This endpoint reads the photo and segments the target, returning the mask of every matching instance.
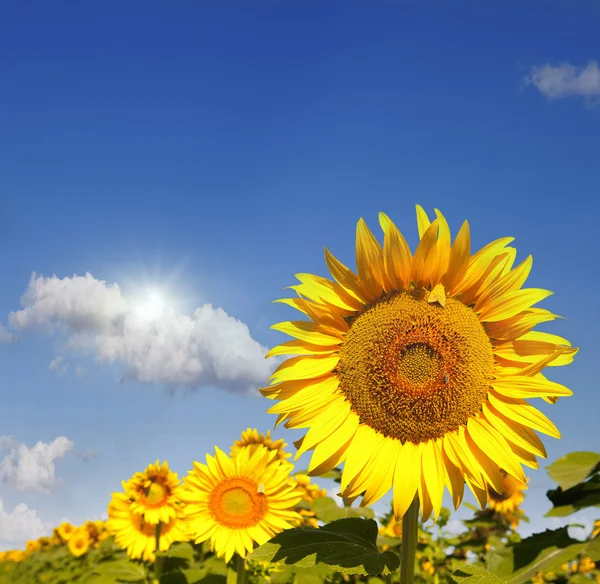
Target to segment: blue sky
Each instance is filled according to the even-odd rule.
[[[264,382],[266,366],[256,353],[285,339],[268,326],[293,317],[291,309],[272,303],[301,271],[324,275],[323,246],[353,266],[355,222],[362,216],[375,230],[379,210],[391,215],[414,248],[417,238],[414,203],[444,211],[455,234],[465,217],[471,224],[473,250],[500,236],[515,236],[519,261],[534,254],[530,285],[556,291],[542,306],[568,318],[540,328],[567,337],[581,350],[572,366],[552,371],[552,379],[568,384],[576,393],[553,407],[542,405],[563,432],[562,441],[545,440],[551,461],[572,450],[598,450],[599,378],[597,235],[600,131],[600,47],[596,26],[600,6],[585,2],[514,3],[322,2],[179,2],[29,3],[6,1],[0,25],[0,235],[3,275],[0,291],[0,337],[18,341],[0,343],[2,382],[0,436],[4,436],[4,480],[0,484],[0,547],[20,546],[25,535],[68,518],[76,523],[101,515],[119,482],[160,457],[182,475],[217,444],[225,450],[245,427],[272,428],[267,401],[243,392]],[[118,337],[103,328],[103,319],[120,310],[139,311],[152,290],[160,290],[174,323],[166,338],[195,342],[163,353],[153,345],[151,328]],[[525,510],[541,529],[548,504],[544,494],[552,485],[543,468],[532,474]],[[34,272],[39,293],[19,322],[8,316],[19,309]],[[210,326],[189,334],[194,310],[203,306]],[[19,456],[34,460],[39,482],[19,471]],[[274,434],[291,442],[300,434],[280,428]],[[208,365],[213,377],[195,373],[197,359]],[[183,380],[189,388],[170,393],[164,387]],[[210,327],[228,334],[216,344]]]

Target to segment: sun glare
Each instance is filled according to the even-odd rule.
[[[145,299],[136,309],[136,313],[139,318],[146,321],[153,321],[161,317],[165,309],[165,303],[160,293],[153,291],[148,293]]]

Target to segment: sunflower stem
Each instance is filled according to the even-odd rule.
[[[246,584],[246,563],[245,559],[238,554],[236,554],[236,569],[237,575],[236,584]]]
[[[419,498],[416,496],[402,519],[402,542],[401,553],[400,576],[400,584],[413,584],[418,534],[418,526]]]
[[[156,555],[155,558],[155,577],[159,582],[162,575],[164,557]],[[161,523],[159,522],[156,526],[156,544],[155,553],[160,551],[159,545],[160,541],[161,529]]]

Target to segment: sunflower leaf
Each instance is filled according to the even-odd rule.
[[[333,498],[327,497],[322,497],[315,500],[312,504],[312,509],[316,514],[319,519],[326,523],[329,523],[336,520],[351,517],[359,517],[374,518],[374,514],[373,510],[369,508],[351,507],[345,507],[339,506]]]
[[[591,542],[582,542],[569,537],[567,526],[556,530],[548,530],[544,532],[535,534],[519,542],[488,553],[486,557],[486,568],[497,576],[505,580],[510,584],[522,584],[530,580],[539,572],[556,571],[562,564],[574,559],[579,553],[595,552]]]
[[[168,550],[156,552],[156,556],[159,556],[167,558],[175,558],[189,561],[193,561],[193,550],[192,546],[188,543],[174,543]]]
[[[593,474],[600,472],[600,454],[594,452],[584,451],[582,452],[572,452],[557,460],[546,468],[549,475],[563,490],[573,487]]]
[[[138,582],[146,578],[146,573],[144,567],[141,565],[135,564],[127,560],[119,560],[110,562],[102,563],[94,567],[93,571],[104,576],[108,576],[120,581],[127,582]]]
[[[318,529],[298,528],[287,530],[279,534],[255,550],[249,557],[257,561],[280,562],[301,567],[311,567],[319,563],[329,565],[337,571],[347,574],[375,575],[394,572],[399,566],[399,557],[392,551],[380,552],[376,544],[378,532],[378,525],[373,519],[347,518],[334,521]]]
[[[456,569],[451,576],[452,581],[458,584],[504,584],[505,581],[488,571],[477,565],[473,565],[465,564]]]
[[[600,475],[595,475],[587,481],[576,485],[565,490],[559,487],[558,489],[548,491],[547,496],[553,504],[553,508],[545,514],[548,516],[560,517],[569,515],[583,508],[594,506],[600,506]]]

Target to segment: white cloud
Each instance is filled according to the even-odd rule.
[[[64,362],[64,356],[58,356],[49,363],[49,369],[55,372],[59,375],[63,375],[67,372],[68,366]]]
[[[600,69],[596,61],[589,61],[585,67],[579,67],[566,63],[555,66],[548,64],[541,66],[532,67],[530,75],[525,79],[525,83],[533,86],[544,96],[550,100],[578,96],[591,100],[600,98]]]
[[[30,449],[24,444],[11,443],[9,452],[0,462],[0,482],[8,484],[20,491],[41,492],[45,493],[58,484],[55,474],[55,461],[63,457],[74,445],[73,441],[63,436],[59,436],[49,443],[38,442]]]
[[[0,543],[23,544],[28,540],[34,539],[51,534],[52,526],[43,522],[37,514],[35,510],[30,509],[23,503],[17,504],[12,511],[8,512],[4,507],[2,499],[0,499]]]
[[[68,346],[75,350],[87,350],[93,352],[99,361],[122,363],[125,367],[124,379],[192,388],[211,386],[239,392],[255,392],[257,387],[264,384],[276,365],[274,359],[264,360],[267,349],[251,337],[248,327],[219,308],[206,304],[195,310],[191,316],[176,313],[172,308],[164,307],[154,319],[141,318],[140,308],[125,300],[117,283],[109,285],[87,273],[84,277],[76,275],[70,278],[46,277],[33,275],[22,301],[23,309],[10,314],[9,322],[16,331],[47,329],[63,331],[67,336]]]
[[[14,340],[13,334],[8,331],[4,326],[0,324],[0,343],[5,342],[13,342]]]

